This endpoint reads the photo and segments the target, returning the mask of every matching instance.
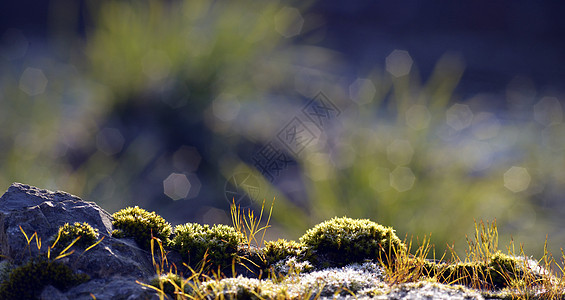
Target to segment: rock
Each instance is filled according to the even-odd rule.
[[[54,192],[40,189],[24,184],[14,183],[0,199],[0,254],[12,258],[16,258],[25,254],[23,250],[27,245],[25,237],[20,229],[20,226],[30,238],[34,232],[45,241],[58,232],[58,228],[66,223],[87,222],[102,235],[108,236],[112,230],[112,219],[111,215],[92,202],[83,201],[76,196],[63,192]],[[46,251],[47,243],[42,243],[42,247],[39,251],[33,242],[31,247],[32,255],[36,255],[39,252]]]
[[[110,280],[108,279],[96,279],[72,288],[65,293],[50,285],[44,288],[39,298],[42,300],[65,300],[69,299],[78,300],[90,300],[94,299],[93,296],[98,300],[146,300],[159,299],[159,296],[155,292],[148,288],[146,288],[126,277],[115,277]]]
[[[63,300],[68,300],[69,298],[62,292],[56,288],[51,285],[48,285],[48,286],[44,288],[39,298],[39,299],[44,300],[52,300],[56,299]]]
[[[151,289],[144,287],[137,283],[129,277],[121,277],[117,276],[110,279],[96,279],[72,288],[64,294],[70,299],[81,300],[93,300],[91,294],[98,300],[153,300],[159,299],[159,296]],[[58,298],[53,298],[54,300]]]
[[[77,246],[72,247],[73,254],[58,260],[69,266],[76,272],[88,274],[92,280],[79,286],[65,294],[68,299],[80,299],[84,293],[84,299],[91,299],[90,292],[94,293],[97,299],[151,299],[150,295],[155,293],[137,284],[136,280],[147,282],[155,273],[151,253],[139,248],[132,239],[118,239],[111,237],[112,227],[112,216],[93,202],[84,201],[77,197],[64,192],[53,192],[15,182],[0,199],[0,254],[17,264],[21,263],[30,256],[46,255],[48,247],[52,244],[59,227],[66,223],[87,222],[98,231],[103,240],[97,245],[87,251]],[[47,286],[42,294],[41,299],[65,299],[57,293],[56,288]],[[62,249],[51,249],[51,258],[56,257]],[[28,244],[20,226],[32,242]],[[38,241],[42,241],[40,249],[36,246]],[[36,232],[38,239],[31,238]]]

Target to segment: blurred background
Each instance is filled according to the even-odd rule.
[[[462,257],[467,246],[465,235],[474,235],[474,220],[497,221],[502,249],[512,240],[524,244],[525,253],[540,258],[547,235],[549,250],[558,257],[564,244],[565,130],[563,111],[565,72],[565,5],[557,1],[475,1],[467,3],[448,1],[253,1],[157,0],[125,1],[25,0],[0,2],[0,189],[5,190],[13,182],[22,182],[43,188],[64,190],[97,203],[111,213],[133,204],[158,213],[174,224],[193,222],[230,224],[229,202],[256,210],[276,199],[267,239],[300,237],[309,227],[335,216],[364,217],[396,229],[400,238],[431,235],[438,257],[452,244]]]

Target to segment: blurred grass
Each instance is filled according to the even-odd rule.
[[[565,180],[562,115],[545,113],[553,120],[545,123],[532,119],[532,104],[515,113],[510,95],[508,111],[492,112],[482,103],[457,98],[456,87],[465,66],[456,57],[447,55],[438,61],[435,72],[423,83],[414,67],[409,75],[396,77],[378,68],[364,76],[362,89],[352,92],[351,79],[336,73],[337,55],[324,49],[296,45],[278,33],[274,21],[283,22],[282,26],[292,26],[296,20],[279,2],[197,0],[193,1],[102,1],[90,3],[92,23],[88,25],[86,36],[64,44],[70,47],[67,60],[48,54],[30,54],[15,60],[0,58],[0,187],[19,181],[47,188],[65,190],[97,202],[111,212],[129,205],[171,205],[171,213],[179,210],[162,194],[162,181],[175,169],[172,156],[180,144],[188,144],[187,136],[197,136],[205,141],[200,149],[208,168],[201,177],[210,180],[200,198],[212,207],[228,208],[222,194],[225,180],[236,172],[253,170],[240,157],[242,145],[267,143],[302,104],[295,98],[308,98],[322,90],[343,112],[323,133],[319,143],[300,154],[297,181],[303,181],[305,200],[292,197],[276,180],[262,196],[268,200],[276,197],[273,219],[289,238],[296,238],[313,225],[335,216],[366,218],[397,229],[397,234],[422,237],[431,233],[438,252],[442,253],[447,242],[465,247],[464,235],[473,233],[474,219],[497,220],[503,244],[513,236],[518,243],[524,242],[526,253],[543,254],[543,239],[548,233],[551,253],[558,253],[565,236],[560,230],[561,199]],[[29,67],[41,69],[48,81],[45,91],[31,96],[21,89],[23,72]],[[515,193],[505,187],[504,176],[514,166],[525,168],[532,179],[527,189]],[[113,141],[103,134],[107,128],[120,130],[122,143]],[[463,102],[473,114],[470,118],[458,114],[456,102]],[[126,123],[130,111],[137,112],[137,119]],[[450,126],[446,121],[449,114],[455,123]],[[111,151],[106,150],[101,144],[108,143]],[[562,111],[560,106],[549,111]]]
[[[230,143],[222,137],[228,122],[217,122],[211,108],[213,101],[221,97],[234,98],[241,102],[258,99],[285,75],[273,68],[273,64],[285,65],[284,55],[276,61],[277,51],[284,52],[290,50],[274,27],[275,15],[283,28],[292,21],[277,2],[231,1],[105,1],[89,2],[92,23],[88,24],[85,39],[75,36],[72,41],[47,40],[60,50],[61,45],[69,45],[68,58],[60,59],[61,53],[51,54],[46,48],[15,60],[3,60],[0,84],[2,88],[2,144],[0,182],[6,187],[13,181],[21,181],[48,188],[61,189],[86,197],[93,197],[111,211],[121,208],[129,202],[148,201],[148,199],[134,199],[137,195],[131,192],[137,186],[148,186],[139,177],[152,177],[157,193],[162,185],[162,169],[171,169],[172,151],[168,136],[177,135],[180,145],[187,132],[207,122],[210,132],[196,132],[193,136],[201,135],[219,145]],[[37,95],[28,95],[20,89],[21,75],[28,66],[40,69],[48,80],[47,88]],[[134,122],[153,122],[148,124],[126,124],[129,110],[139,114]],[[118,143],[104,135],[106,128],[118,129]],[[61,27],[57,18],[54,25]]]
[[[290,237],[294,237],[318,222],[337,216],[371,219],[396,229],[399,236],[425,236],[431,233],[438,257],[453,244],[458,252],[463,252],[466,244],[465,236],[472,233],[474,220],[496,220],[499,225],[503,246],[512,240],[525,244],[526,253],[542,255],[545,238],[548,234],[551,251],[558,254],[563,237],[555,226],[557,214],[552,216],[534,199],[544,196],[549,198],[557,196],[542,192],[544,185],[555,186],[556,180],[549,174],[558,171],[563,152],[548,150],[547,144],[537,141],[541,130],[535,121],[496,117],[504,112],[492,112],[481,103],[469,101],[459,105],[454,91],[465,67],[455,55],[445,55],[437,64],[435,71],[425,83],[421,82],[416,72],[397,78],[378,68],[366,78],[377,88],[356,104],[342,100],[352,98],[347,83],[336,86],[328,83],[324,92],[343,109],[343,114],[332,121],[338,124],[324,133],[319,145],[306,148],[298,157],[307,191],[309,216],[307,226],[296,230]],[[530,176],[529,181],[522,183],[518,177],[517,187],[512,185],[512,178],[505,179],[505,174],[513,167],[524,168]],[[457,110],[464,106],[468,108],[472,116],[460,115]],[[275,208],[274,216],[294,213]],[[273,193],[283,193],[274,180]]]

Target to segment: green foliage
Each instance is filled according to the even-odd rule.
[[[90,246],[95,243],[98,238],[99,234],[97,229],[95,229],[86,222],[81,223],[77,222],[73,224],[66,223],[59,228],[59,234],[58,232],[59,239],[56,245],[60,248],[66,248],[70,243],[78,237],[81,238],[74,244],[80,247],[86,247]],[[53,238],[56,239],[57,235]]]
[[[191,265],[195,266],[202,262],[206,255],[206,266],[210,267],[214,270],[219,267],[224,269],[232,266],[232,262],[238,262],[237,252],[239,246],[245,242],[245,238],[243,234],[235,230],[233,227],[225,225],[215,225],[211,227],[208,225],[202,225],[194,223],[189,223],[176,226],[174,230],[175,235],[172,240],[171,244],[174,249],[179,251],[184,261]]]
[[[114,219],[112,223],[115,229],[112,235],[119,238],[128,237],[132,237],[140,247],[149,251],[151,238],[155,237],[162,241],[166,245],[169,241],[169,236],[171,235],[172,229],[171,225],[154,212],[149,212],[136,206],[134,207],[128,207],[117,212],[112,215]]]
[[[383,261],[387,261],[394,258],[399,251],[405,251],[405,247],[392,228],[383,226],[367,219],[353,219],[346,217],[335,218],[321,223],[309,230],[300,238],[300,242],[306,245],[308,253],[307,258],[323,258],[329,260],[326,262],[311,260],[316,263],[333,264],[341,266],[353,263],[359,263],[369,259],[377,259]]]
[[[271,265],[286,258],[291,256],[298,257],[304,253],[305,247],[303,244],[292,240],[279,239],[276,241],[269,241],[265,242],[265,246],[263,249],[263,251],[267,265]]]
[[[51,285],[61,290],[65,290],[71,287],[90,280],[87,274],[75,274],[70,267],[56,261],[51,261],[40,258],[35,258],[23,265],[16,268],[11,271],[7,279],[0,284],[0,299],[36,299],[46,285]]]

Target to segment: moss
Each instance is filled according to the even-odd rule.
[[[271,241],[265,242],[265,248],[264,246],[263,251],[265,258],[266,264],[270,265],[274,264],[291,256],[298,257],[302,256],[305,250],[304,244],[294,241],[290,240],[280,239],[276,241]]]
[[[14,269],[10,272],[8,278],[0,284],[0,299],[36,299],[46,285],[51,285],[60,290],[66,290],[71,287],[90,280],[87,274],[75,274],[68,266],[56,261],[51,261],[41,258],[35,258],[25,264]]]
[[[174,230],[175,235],[171,242],[171,246],[180,253],[185,262],[194,267],[198,266],[203,260],[206,253],[206,266],[212,270],[223,269],[227,269],[232,266],[232,262],[239,262],[237,254],[238,246],[243,243],[245,238],[243,234],[237,231],[232,227],[225,225],[215,225],[211,227],[208,225],[202,225],[194,223],[189,223],[176,226]]]
[[[499,288],[506,287],[510,283],[515,280],[521,275],[523,274],[519,265],[520,261],[516,258],[502,253],[499,251],[492,255],[488,264],[488,269],[491,279],[493,286]]]
[[[405,251],[405,247],[392,228],[383,226],[367,219],[353,219],[345,217],[331,219],[321,223],[306,232],[299,240],[307,247],[307,258],[322,267],[335,266],[343,266],[352,263],[361,263],[367,259],[385,261],[389,259],[394,259],[399,251]]]
[[[67,247],[70,243],[78,237],[81,237],[74,245],[81,247],[86,247],[90,246],[96,242],[98,238],[99,234],[97,229],[95,229],[86,222],[82,223],[76,222],[73,224],[66,223],[60,227],[58,233],[59,239],[56,246],[59,248],[63,248]],[[55,235],[53,239],[57,239],[57,235]]]
[[[168,245],[172,229],[171,225],[154,212],[149,212],[136,206],[134,207],[130,207],[120,210],[112,215],[114,219],[112,223],[115,229],[112,235],[117,238],[132,237],[141,248],[149,250],[152,237],[155,237],[162,241],[164,245]]]
[[[238,245],[237,258],[238,263],[235,267],[234,271],[238,274],[243,275],[247,277],[254,277],[258,278],[262,277],[264,273],[267,274],[268,268],[262,248],[259,248],[253,245],[242,244]]]
[[[442,266],[438,271],[438,280],[443,283],[455,283],[476,288],[499,289],[506,288],[513,282],[522,277],[524,273],[522,260],[498,251],[490,257],[488,261],[483,261],[460,263]]]
[[[8,279],[9,275],[9,274],[13,268],[13,264],[10,260],[4,259],[5,260],[0,260],[0,282],[2,282]],[[1,259],[1,255],[0,257]]]

